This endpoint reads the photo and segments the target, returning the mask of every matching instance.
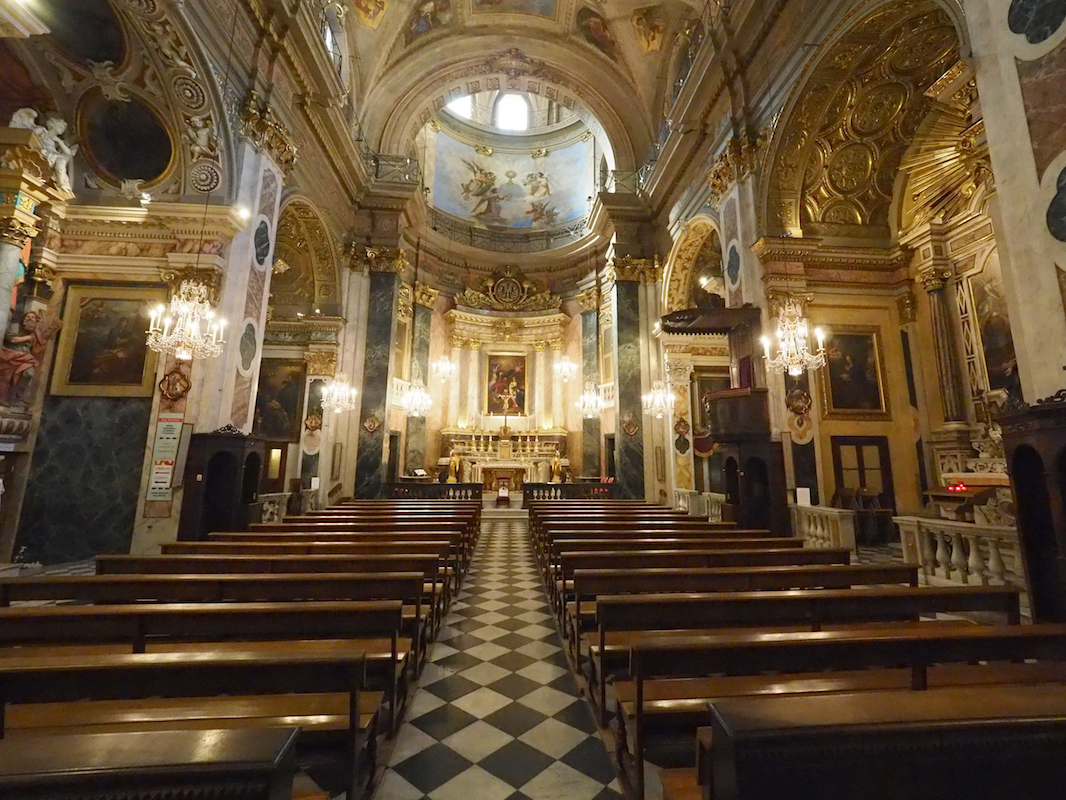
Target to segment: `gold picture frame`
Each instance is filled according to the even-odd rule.
[[[485,415],[521,417],[526,415],[528,399],[528,361],[525,353],[515,352],[495,352],[485,354],[483,362],[484,368],[482,386],[482,407]]]
[[[824,418],[877,421],[890,419],[885,369],[880,328],[859,326],[835,326],[825,340],[827,364],[820,370]]]
[[[157,354],[146,347],[151,307],[167,301],[166,289],[162,287],[119,285],[74,285],[68,286],[64,305],[63,326],[60,332],[51,384],[51,394],[66,396],[122,397],[152,397],[156,387]]]

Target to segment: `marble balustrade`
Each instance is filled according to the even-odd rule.
[[[856,549],[856,511],[848,509],[842,509],[824,506],[804,506],[790,503],[789,507],[793,534],[804,539],[804,547],[825,548],[841,548]]]

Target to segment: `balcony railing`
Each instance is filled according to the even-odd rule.
[[[564,246],[583,238],[588,232],[586,217],[546,230],[528,229],[489,229],[477,227],[429,206],[429,220],[432,228],[452,240],[480,249],[498,252],[519,253],[539,252]]]

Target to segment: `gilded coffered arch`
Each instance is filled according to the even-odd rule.
[[[698,216],[689,220],[674,245],[668,257],[664,272],[663,289],[663,303],[667,314],[691,307],[692,288],[702,262],[701,257],[707,245],[718,241],[718,261],[721,262],[720,236],[715,222],[708,216]]]
[[[766,230],[776,234],[889,240],[890,216],[901,160],[933,106],[925,92],[959,62],[959,37],[951,16],[931,0],[883,4],[854,21],[819,49],[806,79],[800,83],[777,128],[764,188],[763,210]]]
[[[284,317],[319,312],[325,315],[335,315],[339,306],[339,282],[336,247],[319,211],[310,201],[304,198],[296,198],[288,201],[281,211],[276,238],[275,257],[270,285],[270,303],[276,317]]]

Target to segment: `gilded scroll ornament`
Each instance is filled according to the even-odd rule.
[[[523,272],[514,267],[505,267],[502,272],[495,272],[489,277],[481,280],[478,288],[468,288],[456,295],[455,300],[457,305],[476,309],[500,311],[541,311],[558,309],[561,305],[561,299],[549,290],[538,292],[535,285],[527,279]]]

